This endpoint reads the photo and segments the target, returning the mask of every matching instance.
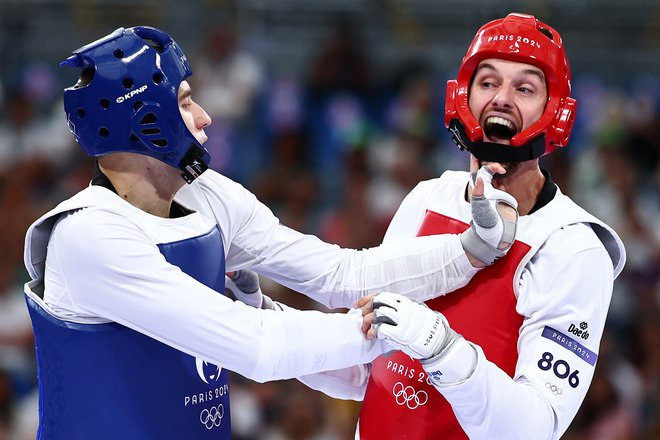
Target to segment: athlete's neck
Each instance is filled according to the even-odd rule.
[[[505,175],[496,175],[492,182],[493,187],[505,191],[513,196],[518,201],[518,211],[521,216],[529,214],[535,206],[544,186],[546,179],[540,168],[538,159],[523,162],[502,164],[506,170]],[[470,167],[471,172],[477,171],[482,163],[473,156],[471,156]]]
[[[518,207],[519,215],[523,216],[529,214],[537,201],[545,182],[545,177],[539,167],[537,160],[533,160],[519,163],[511,169],[511,174],[507,173],[507,175],[493,179],[493,185],[495,188],[502,189],[514,196],[518,203]]]
[[[153,215],[166,218],[170,216],[171,205],[175,194],[185,183],[178,170],[155,159],[148,156],[130,153],[117,153],[99,158],[99,167],[113,185],[118,195],[136,207]]]

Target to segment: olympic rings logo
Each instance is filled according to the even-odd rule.
[[[394,386],[392,391],[397,404],[401,406],[405,405],[412,410],[427,403],[428,399],[428,394],[423,390],[417,391],[411,386],[404,386],[402,382],[397,382]]]
[[[203,409],[200,414],[200,422],[209,430],[215,427],[219,427],[221,425],[222,419],[224,415],[224,408],[223,404],[219,404],[218,407],[214,406],[209,409]]]
[[[555,395],[561,395],[563,391],[562,390],[562,389],[548,382],[545,385],[545,387],[549,390]]]

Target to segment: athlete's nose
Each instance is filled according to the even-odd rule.
[[[202,129],[212,124],[212,120],[208,114],[202,107],[195,103],[197,107],[197,113],[195,116],[195,122],[198,129]]]
[[[496,95],[492,98],[492,103],[494,107],[512,107],[512,95],[513,91],[510,87],[502,86],[498,90]]]

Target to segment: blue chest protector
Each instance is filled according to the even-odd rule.
[[[231,439],[227,371],[204,361],[188,355],[117,323],[97,324],[82,324],[61,320],[48,313],[34,298],[26,296],[35,335],[39,382],[39,439],[87,440],[92,439]],[[219,292],[224,292],[225,266],[223,244],[219,230],[216,226],[207,234],[182,241],[157,245],[166,259],[197,280]]]

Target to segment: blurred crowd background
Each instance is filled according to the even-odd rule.
[[[626,244],[629,263],[616,283],[596,374],[585,401],[565,439],[660,439],[660,4],[655,0],[556,0],[552,1],[432,0],[226,0],[0,0],[0,439],[34,439],[37,413],[36,372],[31,328],[21,289],[28,277],[22,262],[24,232],[30,223],[57,203],[88,185],[93,162],[82,155],[68,131],[61,104],[61,89],[76,82],[75,73],[57,66],[71,51],[122,26],[149,25],[163,28],[179,42],[192,64],[194,96],[214,120],[207,130],[213,168],[245,185],[276,213],[284,224],[349,248],[377,246],[396,207],[418,181],[438,176],[446,169],[468,169],[467,153],[457,150],[443,126],[445,80],[455,77],[463,54],[477,29],[484,23],[514,11],[532,13],[562,33],[573,70],[573,95],[579,101],[577,121],[569,147],[542,160],[564,192],[616,229]],[[235,439],[351,440],[360,404],[333,400],[292,380],[259,385],[234,374],[232,378],[232,421]],[[263,289],[274,298],[303,309],[320,308],[314,302],[263,279]]]

